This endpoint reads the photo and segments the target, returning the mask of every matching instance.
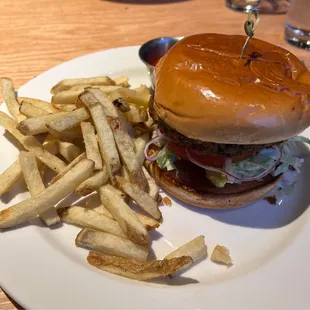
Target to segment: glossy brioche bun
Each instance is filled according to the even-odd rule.
[[[239,59],[246,36],[214,34],[199,34],[184,38],[173,46],[169,52],[160,60],[156,67],[156,80],[154,104],[154,109],[162,120],[172,128],[189,138],[206,142],[230,144],[264,144],[282,141],[298,134],[310,125],[310,73],[302,62],[290,52],[274,45],[254,38],[250,40],[243,59]]]
[[[216,209],[230,209],[244,206],[266,197],[271,190],[275,188],[277,184],[281,179],[282,175],[279,176],[267,182],[260,182],[259,186],[238,193],[237,186],[235,192],[231,194],[226,194],[220,193],[216,194],[208,193],[200,193],[188,188],[176,185],[171,179],[163,177],[161,170],[156,163],[152,163],[149,168],[151,174],[158,185],[169,194],[182,201],[190,205],[201,208]]]

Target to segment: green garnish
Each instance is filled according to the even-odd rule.
[[[248,14],[248,18],[244,25],[244,29],[247,36],[248,36],[242,49],[241,57],[240,58],[242,59],[244,55],[245,51],[250,39],[254,36],[254,33],[259,24],[260,20],[260,18],[257,10],[250,10]],[[252,19],[252,14],[255,18],[255,20]]]

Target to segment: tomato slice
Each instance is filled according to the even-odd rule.
[[[225,163],[225,156],[219,155],[217,156],[207,155],[202,152],[200,152],[190,147],[187,147],[188,151],[189,152],[191,157],[196,161],[204,165],[220,168],[224,168],[223,167]],[[186,147],[180,144],[173,143],[169,143],[168,145],[168,149],[177,156],[182,159],[189,161],[189,159],[186,152]],[[254,152],[245,152],[245,153],[237,156],[233,156],[232,158],[232,162],[239,162],[244,160],[254,155],[256,153]]]

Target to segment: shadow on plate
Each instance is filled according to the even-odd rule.
[[[255,228],[266,229],[276,229],[287,225],[298,219],[308,208],[310,204],[310,194],[309,187],[310,181],[309,177],[310,173],[310,161],[306,160],[297,181],[293,195],[282,197],[282,200],[278,200],[277,205],[272,205],[264,200],[258,201],[250,205],[236,209],[224,210],[214,210],[197,208],[178,201],[179,204],[190,210],[212,218],[218,221],[233,225]]]
[[[153,4],[157,4],[155,5],[162,4],[166,4],[182,2],[188,2],[193,0],[100,0],[103,2],[112,2],[128,4],[147,4],[145,5]]]
[[[199,282],[199,281],[195,279],[182,276],[173,276],[171,277],[167,277],[163,278],[163,277],[157,279],[153,279],[145,281],[146,282],[148,282],[152,284],[157,284],[173,286],[180,286],[192,284],[198,284]]]

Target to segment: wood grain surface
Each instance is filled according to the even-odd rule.
[[[0,0],[0,76],[7,76],[12,78],[17,88],[40,73],[56,65],[81,55],[114,47],[140,44],[151,38],[168,35],[175,36],[183,36],[201,32],[216,32],[230,34],[243,34],[243,24],[246,18],[244,14],[234,12],[226,8],[223,0],[122,0],[116,1],[88,0]],[[298,49],[287,44],[283,38],[285,15],[263,15],[255,36],[284,47],[296,54],[310,67],[310,52]],[[1,290],[0,295],[0,310],[12,310],[18,308]],[[0,94],[0,102],[3,100]]]

